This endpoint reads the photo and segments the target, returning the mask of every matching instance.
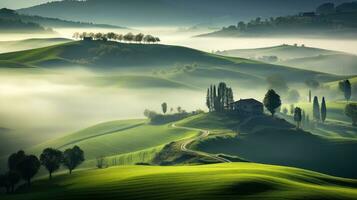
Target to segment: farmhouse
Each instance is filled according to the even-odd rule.
[[[264,110],[263,104],[260,102],[254,99],[241,99],[241,100],[234,102],[232,105],[233,110],[236,112],[244,114],[259,115],[263,114]]]

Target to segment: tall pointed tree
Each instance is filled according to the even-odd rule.
[[[325,97],[322,98],[321,109],[321,121],[324,123],[326,119],[327,115],[327,110],[326,106]]]
[[[210,97],[211,97],[210,92],[210,88],[207,89],[206,104],[207,108],[208,106],[209,112],[211,112],[211,108]]]
[[[320,110],[318,98],[317,96],[314,97],[313,106],[313,119],[316,121],[320,121]]]
[[[301,108],[297,107],[296,107],[294,111],[294,120],[297,124],[297,127],[299,130],[300,126],[302,119],[302,112]]]

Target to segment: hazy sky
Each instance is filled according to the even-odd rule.
[[[38,4],[48,2],[53,1],[55,0],[0,0],[0,8],[5,7],[15,9],[27,7]]]

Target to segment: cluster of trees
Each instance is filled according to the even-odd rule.
[[[71,175],[72,171],[84,161],[84,153],[77,145],[72,148],[67,149],[63,152],[55,149],[49,148],[44,149],[42,153],[38,159],[35,155],[28,155],[23,151],[21,150],[16,153],[11,154],[8,159],[8,169],[9,171],[4,174],[0,175],[0,187],[5,188],[7,193],[14,192],[16,186],[21,180],[21,179],[27,182],[30,187],[32,178],[37,174],[42,164],[49,173],[49,179],[52,179],[52,173],[59,169],[61,165],[65,166],[69,171]]]
[[[292,116],[293,116],[294,121],[297,123],[297,128],[305,127],[309,127],[311,125],[310,122],[310,117],[303,109],[299,107],[295,107],[294,104],[291,104],[290,107],[290,112],[285,106],[282,110],[282,113],[286,115],[289,114]]]
[[[234,97],[232,88],[228,87],[227,87],[226,83],[222,82],[217,85],[219,86],[213,85],[211,85],[207,90],[206,105],[208,108],[210,112],[216,111],[217,112],[223,112],[232,110],[232,105],[234,102]]]
[[[155,37],[151,35],[145,35],[141,33],[137,34],[130,33],[124,34],[119,34],[112,32],[107,33],[103,33],[97,32],[99,33],[87,32],[80,33],[76,31],[73,35],[74,40],[75,39],[83,39],[87,37],[96,40],[109,40],[123,42],[127,42],[132,43],[130,42],[145,43],[157,43],[161,41],[159,37]]]

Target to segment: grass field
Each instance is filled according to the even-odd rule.
[[[116,164],[134,164],[137,162],[147,162],[151,158],[166,144],[175,141],[195,136],[199,132],[189,130],[177,129],[170,127],[170,124],[162,125],[149,125],[146,120],[124,120],[122,121],[115,121],[103,123],[63,137],[39,145],[29,150],[29,151],[39,155],[43,149],[50,147],[62,150],[78,145],[84,151],[87,162],[83,167],[88,167],[92,160],[100,156],[107,156],[110,163],[116,160]]]
[[[150,166],[131,166],[115,167],[102,170],[92,170],[78,171],[71,175],[63,175],[57,176],[51,181],[45,179],[34,182],[30,192],[23,188],[18,194],[1,197],[5,200],[13,200],[22,199],[33,200],[52,199],[56,200],[65,199],[186,199],[254,199],[258,198],[271,199],[357,199],[357,181],[355,180],[338,178],[300,169],[249,163],[235,163],[233,164],[224,164],[193,166],[164,167]]]

